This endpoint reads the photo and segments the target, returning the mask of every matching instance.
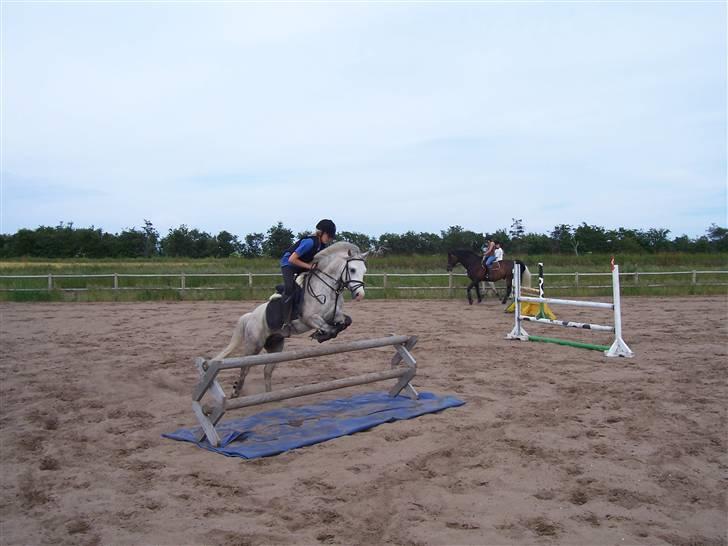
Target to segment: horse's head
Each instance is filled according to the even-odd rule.
[[[458,256],[451,251],[449,251],[448,254],[448,259],[446,269],[449,273],[453,270],[454,266],[458,264],[460,260]]]
[[[346,242],[337,242],[315,255],[314,261],[318,264],[318,268],[337,283],[336,290],[348,288],[354,300],[359,301],[365,297],[364,282],[364,276],[366,272],[366,259],[369,253],[361,253],[356,245]]]

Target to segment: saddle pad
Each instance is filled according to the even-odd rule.
[[[270,330],[277,330],[281,328],[284,322],[283,313],[283,298],[279,295],[275,295],[270,298],[265,310],[265,313],[267,325]]]
[[[412,400],[403,396],[391,397],[385,392],[370,392],[343,399],[337,399],[306,406],[276,409],[233,420],[221,422],[216,427],[222,440],[219,448],[212,447],[206,440],[197,443],[194,436],[200,431],[199,427],[178,430],[162,436],[167,438],[194,443],[200,447],[228,456],[234,456],[249,459],[274,455],[293,449],[311,445],[372,428],[383,423],[412,418],[465,404],[463,400],[450,396],[439,396],[426,392],[420,393],[420,400]]]

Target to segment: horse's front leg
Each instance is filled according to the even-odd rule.
[[[353,322],[352,318],[348,315],[343,314],[343,320],[341,321],[337,321],[336,324],[338,332],[340,332],[344,330],[350,326]]]
[[[472,289],[475,284],[475,282],[471,282],[471,283],[467,288],[467,294],[468,300],[470,305],[474,304],[473,303],[471,292]]]
[[[349,327],[353,322],[351,317],[343,312],[343,309],[340,305],[336,310],[334,318],[334,326],[337,334]]]
[[[325,320],[321,315],[317,314],[311,314],[299,319],[310,329],[315,329],[324,331],[328,332],[333,331],[334,327]]]
[[[480,281],[479,281],[475,283],[475,289],[477,297],[478,302],[479,304],[482,303],[482,296],[480,290]]]
[[[339,330],[336,325],[328,323],[321,315],[315,314],[306,316],[305,323],[315,330],[311,337],[312,337],[321,343],[322,342],[333,338],[337,336]]]

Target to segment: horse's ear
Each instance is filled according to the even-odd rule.
[[[360,255],[360,257],[361,259],[366,260],[368,255],[369,255],[370,251],[367,251]]]
[[[353,257],[353,253],[351,249],[348,250],[348,255],[350,258]]]

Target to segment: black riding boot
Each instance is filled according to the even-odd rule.
[[[291,321],[299,319],[301,316],[301,308],[302,302],[301,302],[298,294],[294,294],[291,298],[291,314],[290,319]]]
[[[282,316],[284,325],[289,324],[294,320],[293,313],[293,295],[284,295],[282,299]]]

